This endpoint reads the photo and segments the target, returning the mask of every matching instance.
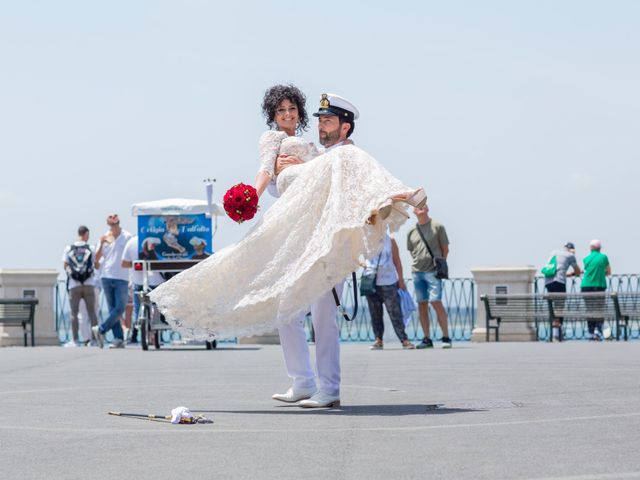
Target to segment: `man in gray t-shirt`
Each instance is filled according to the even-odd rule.
[[[442,333],[442,348],[451,348],[451,341],[448,330],[448,317],[447,312],[442,302],[442,292],[443,284],[442,280],[436,277],[434,259],[429,252],[429,248],[435,257],[447,258],[449,251],[449,240],[444,226],[429,216],[429,207],[426,203],[423,207],[414,207],[414,213],[419,222],[407,233],[407,249],[412,257],[412,274],[415,293],[418,304],[419,316],[424,335],[422,342],[415,346],[419,349],[432,348],[433,343],[430,337],[429,304],[434,308]]]
[[[562,250],[554,251],[551,255],[556,257],[556,272],[554,276],[545,278],[545,286],[548,292],[566,292],[566,282],[567,276],[579,276],[581,272],[575,256],[575,247],[572,242],[568,242]],[[568,273],[569,268],[572,268],[572,272]]]
[[[551,293],[566,293],[566,282],[567,276],[579,276],[581,272],[575,256],[575,246],[571,241],[565,244],[564,249],[552,252],[552,259],[555,255],[556,263],[556,275],[545,278],[545,286],[547,291]],[[553,326],[552,335],[561,341],[561,327],[563,319],[560,317],[554,319]],[[568,272],[571,267],[572,271]]]

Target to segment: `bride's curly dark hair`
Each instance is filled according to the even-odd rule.
[[[298,110],[299,120],[296,130],[299,133],[307,130],[309,121],[305,107],[306,101],[306,97],[298,88],[291,84],[287,85],[276,85],[269,88],[265,93],[262,105],[262,111],[264,116],[267,121],[267,125],[272,129],[277,125],[275,119],[276,111],[279,105],[283,100],[287,99],[296,105]]]

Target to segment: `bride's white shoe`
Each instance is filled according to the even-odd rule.
[[[425,192],[423,187],[421,187],[412,192],[407,198],[394,198],[393,200],[396,202],[403,202],[408,204],[416,208],[423,208],[426,204],[427,200],[427,196]]]
[[[411,218],[406,213],[395,206],[394,203],[404,202],[416,208],[421,208],[426,205],[427,197],[423,187],[421,187],[403,197],[394,197],[388,200],[378,209],[378,213],[381,219],[386,219],[394,209],[407,218]]]

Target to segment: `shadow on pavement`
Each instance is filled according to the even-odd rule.
[[[447,408],[441,405],[417,404],[366,405],[347,405],[336,408],[324,408],[314,409],[302,408],[294,404],[288,404],[286,405],[276,406],[270,410],[205,410],[193,409],[192,412],[203,413],[257,414],[260,415],[297,415],[322,414],[354,416],[400,416],[423,415],[438,415],[464,413],[484,411],[484,409],[458,408]]]

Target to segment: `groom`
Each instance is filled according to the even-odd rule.
[[[293,380],[293,384],[286,393],[272,395],[273,399],[284,402],[295,403],[304,408],[338,407],[340,403],[340,344],[339,331],[336,319],[337,306],[332,291],[327,291],[310,307],[315,335],[316,353],[316,362],[319,384],[318,389],[310,358],[310,354],[303,325],[305,314],[301,315],[292,322],[279,328],[279,334],[288,375]],[[314,114],[318,119],[319,142],[328,150],[351,143],[348,139],[353,132],[359,113],[354,105],[342,97],[332,94],[322,94],[319,110]],[[278,157],[276,164],[277,174],[285,167],[302,162],[294,157],[283,155]],[[343,280],[334,286],[339,298],[342,294]]]

